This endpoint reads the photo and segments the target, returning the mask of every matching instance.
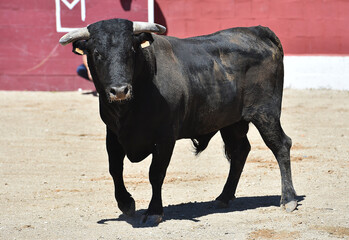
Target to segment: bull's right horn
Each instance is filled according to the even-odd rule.
[[[72,42],[79,40],[85,40],[90,38],[90,34],[87,28],[88,27],[83,27],[85,28],[80,28],[76,30],[74,30],[64,35],[59,41],[60,44],[64,46]]]
[[[133,24],[133,30],[134,34],[138,34],[144,32],[154,33],[163,34],[165,31],[166,33],[166,27],[165,27],[161,25],[156,23],[142,22],[134,21]]]

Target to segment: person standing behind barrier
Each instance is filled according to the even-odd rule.
[[[82,55],[83,64],[79,65],[77,68],[77,74],[85,79],[89,81],[92,81],[92,77],[88,67],[87,61],[87,57],[86,55]]]

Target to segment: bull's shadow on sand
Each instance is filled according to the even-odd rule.
[[[171,205],[164,207],[164,215],[163,222],[171,220],[190,220],[196,222],[201,222],[198,218],[212,214],[221,213],[225,213],[242,211],[266,207],[279,206],[280,199],[280,195],[275,195],[271,196],[262,196],[244,197],[240,197],[236,199],[232,202],[228,208],[217,208],[214,201],[202,202],[194,202],[184,203],[176,205]],[[102,219],[97,222],[99,224],[107,224],[108,222],[119,221],[124,221],[129,223],[135,228],[150,227],[140,223],[141,216],[147,210],[142,209],[135,212],[135,216],[131,217],[121,214],[118,218],[108,219]],[[304,200],[305,196],[304,195],[296,197],[299,203]]]

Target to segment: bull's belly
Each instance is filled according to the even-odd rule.
[[[214,110],[208,111],[203,110],[194,115],[182,124],[184,125],[181,128],[181,133],[179,134],[180,138],[190,138],[198,136],[203,135],[217,131],[225,127],[235,123],[241,120],[241,114],[239,110],[231,107],[223,108]]]
[[[240,120],[241,118],[242,109],[241,92],[238,92],[237,84],[240,80],[239,74],[231,74],[232,79],[228,79],[226,75],[217,73],[210,77],[206,76],[201,76],[201,82],[204,87],[195,85],[192,89],[194,89],[189,96],[187,100],[187,105],[185,121],[183,122],[182,133],[185,137],[190,137],[208,134],[230,125]]]

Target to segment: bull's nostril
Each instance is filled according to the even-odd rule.
[[[125,87],[124,91],[123,91],[126,96],[129,90],[128,87]]]
[[[114,95],[118,94],[117,93],[116,87],[115,89],[114,87],[110,89],[110,93]]]

